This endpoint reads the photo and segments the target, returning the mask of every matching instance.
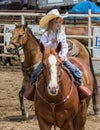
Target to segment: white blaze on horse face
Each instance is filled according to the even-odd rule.
[[[58,89],[57,78],[57,67],[56,66],[57,60],[55,56],[51,54],[48,59],[48,60],[50,64],[50,70],[51,74],[50,77],[51,77],[50,81],[48,85],[48,90],[49,94],[54,95],[56,95],[58,93]]]

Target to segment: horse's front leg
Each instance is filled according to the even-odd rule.
[[[50,125],[46,122],[39,116],[37,116],[37,118],[39,125],[40,130],[51,130],[52,125]]]
[[[19,96],[20,104],[20,109],[22,113],[22,116],[26,116],[26,114],[25,110],[23,97],[25,89],[24,88],[23,86],[19,92]]]

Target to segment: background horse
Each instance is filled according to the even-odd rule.
[[[62,64],[59,56],[58,53],[59,52],[61,48],[61,44],[58,44],[58,46],[56,50],[50,48],[44,49],[43,45],[41,46],[41,50],[43,54],[43,61],[42,59],[43,65],[43,70],[41,70],[40,76],[36,87],[35,100],[35,110],[39,124],[40,130],[51,130],[52,124],[53,126],[54,124],[55,130],[57,125],[60,129],[61,130],[85,130],[84,127],[86,121],[87,109],[89,104],[90,98],[90,97],[81,100],[81,103],[80,101],[78,92],[78,88],[74,86],[74,80],[72,75],[68,70],[64,68]],[[71,58],[70,60],[76,64],[83,72],[83,79],[85,86],[89,88],[92,92],[93,86],[93,79],[92,74],[88,65],[84,63],[84,61],[79,59]]]
[[[26,89],[26,88],[30,86],[30,78],[33,71],[36,66],[41,62],[42,56],[39,45],[39,41],[35,38],[32,32],[27,26],[27,24],[23,25],[16,25],[16,26],[12,34],[12,37],[9,44],[7,48],[8,51],[14,53],[16,52],[19,56],[20,57],[19,53],[18,48],[22,46],[23,47],[24,57],[24,63],[22,63],[22,69],[23,75],[24,79],[23,77],[22,87],[19,93],[20,104],[21,112],[22,110],[22,115],[26,116],[25,108],[24,105],[23,96],[24,92]]]

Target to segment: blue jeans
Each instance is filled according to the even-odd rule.
[[[36,80],[38,76],[38,74],[41,69],[43,64],[42,65],[42,61],[35,69],[32,74],[30,81],[31,86],[34,82],[35,83]]]
[[[66,62],[65,60],[65,65],[72,73],[75,79],[81,84],[83,83],[82,78],[82,73],[80,69],[79,71],[79,68],[73,64],[68,60]]]
[[[78,68],[78,67],[73,64],[68,60],[66,61],[65,62],[65,66],[70,70],[77,81],[78,81],[81,85],[83,81],[82,80],[82,73]],[[30,81],[31,86],[34,82],[35,83],[36,80],[38,76],[38,74],[41,69],[43,65],[42,62],[35,68],[35,69],[32,74]]]

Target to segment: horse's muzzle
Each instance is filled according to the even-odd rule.
[[[56,87],[49,88],[51,87],[48,88],[48,93],[52,96],[56,96],[58,94],[59,88],[58,86]]]
[[[9,42],[8,46],[6,48],[8,52],[10,52],[15,48],[13,44],[11,43],[13,42]]]
[[[7,48],[9,47],[6,48],[8,52],[11,52],[12,50],[12,48]]]
[[[6,48],[8,52],[12,54],[16,54],[16,52],[14,48],[10,48],[8,47]]]

